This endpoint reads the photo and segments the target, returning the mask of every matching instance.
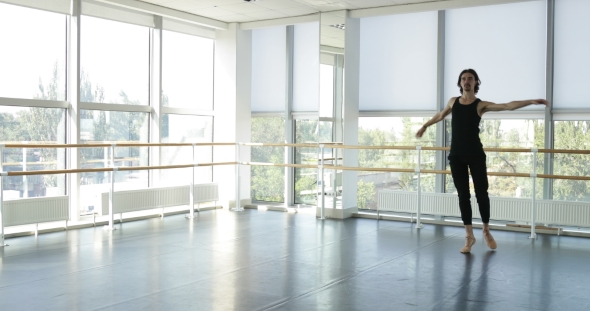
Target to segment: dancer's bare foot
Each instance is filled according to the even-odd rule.
[[[490,249],[495,249],[497,248],[497,244],[490,232],[489,230],[483,230],[483,235],[487,245]]]
[[[459,251],[462,253],[470,253],[472,246],[476,243],[476,239],[472,236],[466,236],[466,241],[465,246]]]

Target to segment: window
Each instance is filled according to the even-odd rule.
[[[213,136],[213,116],[207,116],[181,115],[168,114],[164,114],[162,125],[162,143],[197,143],[212,142]],[[193,160],[192,146],[161,147],[162,165],[167,165],[197,163],[208,163],[212,162],[212,146],[195,146],[195,157]],[[166,169],[161,171],[160,180],[164,185],[186,185],[190,183],[191,169],[184,169]],[[212,167],[199,167],[195,168],[195,183],[206,183],[212,181]]]
[[[102,111],[94,110],[81,110],[80,117],[80,135],[82,143],[127,142],[148,142],[148,114],[137,112]],[[110,172],[100,172],[98,173],[82,173],[80,191],[82,213],[91,212],[98,200],[98,195],[102,192],[108,192],[110,181]],[[116,147],[114,157],[115,167],[148,166],[148,147]],[[148,170],[139,170],[137,171],[120,171],[115,173],[115,191],[144,188],[148,188]],[[111,156],[109,146],[100,148],[80,148],[81,168],[93,168],[110,167]]]
[[[424,146],[435,146],[436,131],[434,127],[429,129],[420,140],[414,135],[424,123],[431,118],[415,117],[360,117],[359,122],[358,145],[376,145],[409,146],[419,145]],[[379,172],[366,171],[358,173],[358,193],[359,207],[375,209],[378,190],[384,189],[410,191],[417,191],[417,176],[413,173]],[[411,168],[415,168],[417,164],[417,150],[386,150],[382,149],[370,150],[359,150],[359,167]],[[436,160],[436,151],[422,151],[421,152],[421,169],[434,169]],[[421,179],[421,185],[422,191],[434,192],[435,182],[435,174],[422,174]]]
[[[2,48],[0,48],[0,97],[51,100],[65,100],[66,69],[65,65],[66,57],[66,19],[65,15],[0,3],[0,37],[2,41]]]
[[[257,201],[284,202],[285,181],[284,177],[285,167],[259,166],[251,165],[251,199]],[[251,141],[259,143],[284,143],[285,139],[285,122],[283,117],[257,117],[252,118],[251,131]],[[251,162],[278,163],[284,163],[285,159],[284,151],[286,147],[259,147],[253,146],[251,149]]]
[[[573,149],[590,150],[590,121],[556,121],[554,130],[555,140],[555,149]],[[559,175],[584,176],[590,176],[590,169],[588,162],[590,159],[590,155],[566,154],[554,154],[554,174]],[[590,202],[590,181],[566,180],[558,179],[553,182],[553,199]]]
[[[43,143],[65,143],[65,109],[53,108],[33,108],[0,106],[0,136],[1,144],[30,142]],[[8,171],[27,171],[65,169],[65,150],[50,148],[25,148],[21,149],[11,148],[4,148],[2,155],[3,170]],[[12,176],[4,178],[4,189],[5,199],[65,195],[65,175],[32,175],[30,176]]]
[[[214,41],[211,39],[194,36],[168,31],[163,31],[162,78],[163,106],[168,107],[187,108],[207,110],[213,110],[213,77]]]
[[[87,16],[83,16],[81,20],[81,102],[91,102],[136,105],[149,105],[149,28]]]
[[[480,123],[480,138],[484,148],[543,148],[544,142],[544,121],[533,119],[483,119]],[[496,152],[486,152],[487,158],[487,172],[532,173],[532,153]],[[514,197],[531,197],[532,193],[531,178],[517,177],[488,176],[489,184],[489,192],[491,196]],[[455,193],[452,177],[448,175],[446,187],[446,192]],[[543,169],[543,153],[537,156],[537,173],[541,173]],[[537,196],[542,198],[542,179],[537,179]],[[451,131],[451,121],[447,119],[448,139],[447,143],[450,147]]]
[[[316,168],[295,168],[295,204],[301,204],[316,205],[318,192],[317,193],[318,185],[317,181],[318,177]],[[295,144],[318,143],[319,123],[317,120],[295,120]],[[295,163],[300,164],[317,165],[318,157],[318,148],[295,148]]]

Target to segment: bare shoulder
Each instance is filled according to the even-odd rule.
[[[458,97],[451,97],[448,102],[447,105],[448,108],[452,108],[454,104]]]

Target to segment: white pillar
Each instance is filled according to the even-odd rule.
[[[360,55],[360,19],[347,17],[346,22],[345,45],[345,66],[346,70],[345,89],[345,99],[343,109],[343,141],[344,145],[358,145],[359,93]],[[348,210],[344,215],[358,211],[357,202],[357,193],[358,171],[343,171],[342,184],[342,208]],[[343,149],[343,166],[358,166],[358,150],[348,149]]]
[[[80,144],[80,113],[79,109],[80,95],[80,34],[81,0],[72,0],[71,14],[68,21],[68,27],[67,48],[68,54],[67,59],[68,65],[67,86],[67,99],[71,105],[67,110],[68,135],[66,139],[68,144]],[[68,193],[70,198],[70,221],[75,221],[79,220],[79,208],[80,202],[79,198],[80,186],[80,175],[76,173],[72,174],[67,174]],[[80,154],[78,148],[69,148],[65,151],[69,154],[67,162],[67,167],[73,169],[80,168]]]
[[[161,109],[162,91],[162,42],[163,44],[162,28],[163,20],[161,16],[154,16],[154,23],[155,27],[152,31],[150,60],[151,64],[150,85],[150,104],[152,108],[152,112],[150,115],[150,143],[161,143],[162,121]],[[154,166],[161,165],[161,147],[150,147],[149,162],[149,166]],[[159,185],[160,181],[160,170],[149,170],[149,180],[150,186]]]
[[[251,136],[251,47],[252,38],[250,30],[240,30],[237,23],[230,23],[227,30],[216,30],[215,55],[214,105],[215,109],[214,132],[213,142],[250,142]],[[233,205],[235,198],[236,175],[234,166],[216,166],[213,170],[213,178],[219,185],[219,194],[221,202],[227,202],[225,207],[229,207],[231,201]],[[250,166],[242,166],[240,170],[240,194],[243,204],[249,203],[250,193]],[[232,162],[235,158],[235,148],[226,146],[213,147],[213,162]],[[240,161],[250,161],[250,147],[242,146],[240,150]]]

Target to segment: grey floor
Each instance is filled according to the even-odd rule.
[[[197,220],[187,220],[181,215],[125,223],[113,233],[93,228],[7,239],[10,246],[0,250],[0,310],[369,310],[590,310],[590,238],[539,236],[538,240],[529,240],[526,233],[494,231],[499,246],[496,251],[488,251],[478,230],[478,241],[470,255],[458,253],[465,237],[461,228],[429,225],[417,232],[409,223],[357,219],[317,221],[313,215],[251,210],[240,213],[218,210],[199,213]]]

